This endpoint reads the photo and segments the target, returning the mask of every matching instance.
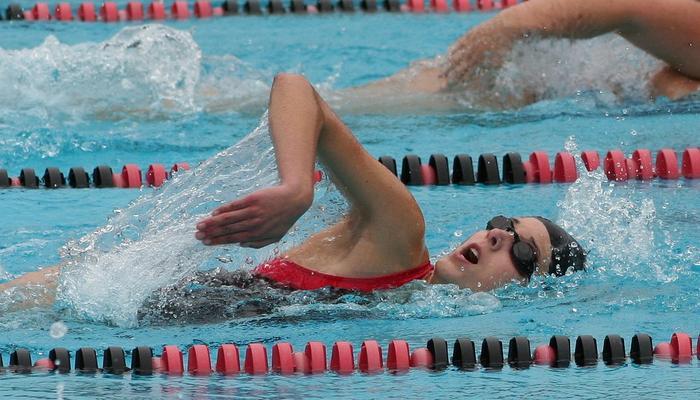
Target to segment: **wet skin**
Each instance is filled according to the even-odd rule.
[[[437,261],[433,275],[429,279],[430,284],[450,283],[476,291],[487,291],[504,285],[513,281],[524,283],[529,279],[520,274],[512,258],[511,249],[514,242],[514,237],[510,232],[500,229],[478,231],[457,247],[453,252]],[[538,257],[536,274],[543,274],[547,272],[549,267],[551,254],[551,243],[545,226],[538,219],[527,217],[514,219],[515,229],[522,240],[534,244],[537,249]]]

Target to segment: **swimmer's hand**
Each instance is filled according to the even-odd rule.
[[[200,221],[196,226],[197,231],[195,237],[206,245],[213,245],[238,243],[244,247],[260,248],[279,241],[311,205],[313,198],[313,190],[301,190],[297,187],[282,184],[277,186],[260,190],[240,199],[235,200],[219,207],[214,210],[211,216]]]

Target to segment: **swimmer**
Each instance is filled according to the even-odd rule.
[[[421,210],[409,191],[393,174],[370,155],[303,76],[282,73],[274,79],[269,104],[269,125],[274,145],[281,184],[263,189],[219,207],[196,225],[196,238],[206,245],[237,244],[246,247],[260,248],[279,241],[311,204],[313,199],[314,165],[317,158],[328,168],[331,178],[350,203],[350,212],[340,222],[308,238],[305,242],[276,259],[255,268],[253,274],[296,289],[316,289],[327,286],[343,289],[366,291],[396,287],[417,279],[437,284],[452,284],[475,291],[488,291],[512,282],[526,282],[535,274],[563,275],[568,271],[584,269],[585,252],[579,243],[559,226],[542,217],[511,218],[496,216],[486,222],[485,229],[475,233],[448,256],[442,258],[432,267],[425,243],[425,223]]]
[[[423,61],[390,77],[364,86],[348,90],[349,94],[365,98],[378,93],[407,94],[459,93],[467,89],[471,92],[489,94],[479,97],[480,106],[491,108],[506,108],[523,106],[539,100],[534,92],[509,95],[494,93],[495,80],[502,65],[513,46],[520,41],[546,38],[587,39],[613,32],[666,64],[652,76],[648,83],[652,97],[664,96],[675,101],[700,89],[700,24],[700,2],[693,0],[649,0],[642,2],[635,0],[530,0],[504,10],[492,18],[468,31],[451,46],[443,62],[434,63]]]
[[[311,236],[300,245],[250,271],[199,273],[192,282],[219,288],[225,286],[234,287],[220,305],[247,296],[255,300],[265,298],[264,291],[271,286],[308,290],[326,287],[366,292],[399,287],[415,280],[423,280],[432,284],[452,284],[475,291],[487,291],[512,283],[526,283],[535,275],[562,275],[584,268],[586,256],[584,249],[571,235],[549,220],[541,217],[493,217],[485,221],[485,229],[477,232],[432,266],[425,243],[425,222],[419,206],[405,185],[371,156],[302,75],[280,74],[274,79],[269,102],[269,124],[279,172],[280,183],[220,206],[195,225],[195,237],[205,245],[239,244],[245,247],[259,248],[278,242],[312,204],[316,158],[326,166],[331,178],[350,204],[350,212],[336,224]],[[0,286],[0,290],[26,300],[15,307],[44,306],[53,303],[60,265],[29,273]],[[168,307],[172,301],[157,294],[147,301],[146,308]],[[221,298],[221,291],[210,296],[201,306],[211,311],[213,298]],[[162,293],[180,290],[176,288],[163,288]],[[192,315],[212,315],[193,311]],[[195,300],[185,302],[191,308]]]

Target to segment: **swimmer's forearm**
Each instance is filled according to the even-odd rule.
[[[507,9],[493,19],[501,33],[508,36],[512,39],[521,39],[529,36],[573,38],[580,39],[593,37],[611,32],[628,30],[632,23],[631,9],[645,7],[646,4],[631,0],[531,0],[514,7]]]
[[[313,195],[313,175],[319,134],[322,121],[319,107],[315,100],[314,91],[310,84],[294,79],[287,79],[286,74],[280,74],[275,78],[270,96],[269,117],[270,132],[275,146],[276,156],[281,181],[283,185],[288,185],[299,192],[302,197],[308,198]]]

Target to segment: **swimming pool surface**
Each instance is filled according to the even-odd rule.
[[[699,144],[699,99],[647,102],[643,81],[657,63],[617,38],[607,37],[569,45],[565,40],[520,46],[502,72],[499,90],[516,90],[523,80],[538,86],[544,100],[522,109],[500,111],[463,108],[421,112],[420,98],[412,108],[388,94],[371,105],[343,95],[343,89],[391,75],[414,60],[436,57],[467,29],[494,14],[439,15],[339,14],[328,15],[215,18],[153,25],[60,23],[0,23],[0,166],[16,176],[20,169],[83,166],[137,164],[188,162],[195,166],[252,132],[264,112],[270,83],[276,71],[303,72],[320,90],[373,155],[389,154],[399,159],[406,154],[469,154],[543,151],[586,150],[684,149]],[[7,362],[9,352],[18,347],[30,348],[36,360],[53,348],[152,346],[158,354],[163,345],[207,344],[264,342],[269,348],[277,341],[289,341],[298,350],[309,340],[353,342],[357,350],[364,339],[377,339],[384,349],[392,338],[406,339],[414,349],[436,335],[449,340],[465,335],[478,342],[492,334],[505,342],[514,335],[528,336],[534,345],[548,342],[550,335],[595,335],[602,351],[602,337],[613,332],[629,340],[635,332],[648,332],[657,344],[679,330],[698,338],[700,307],[700,182],[690,180],[610,183],[599,173],[585,174],[577,184],[422,187],[410,189],[424,210],[428,228],[428,245],[433,259],[462,241],[494,215],[543,215],[562,222],[591,250],[588,271],[561,279],[536,279],[528,287],[511,286],[484,294],[421,284],[369,296],[345,296],[331,303],[316,301],[318,293],[300,293],[268,316],[229,318],[222,322],[149,324],[136,319],[136,308],[122,300],[147,294],[134,286],[129,270],[111,270],[107,278],[83,281],[87,295],[62,300],[72,306],[7,313],[8,298],[2,304],[0,351]],[[130,376],[94,377],[46,374],[3,374],[0,392],[11,397],[104,398],[178,397],[435,398],[458,394],[491,398],[517,398],[535,395],[631,398],[690,398],[700,390],[696,362],[683,366],[659,361],[650,366],[576,368],[459,372],[414,370],[405,374],[350,375],[202,377]],[[154,189],[0,190],[0,279],[6,279],[60,262],[64,245],[102,227],[113,212]],[[145,229],[163,253],[195,246],[194,240],[169,242],[169,230]],[[249,265],[239,249],[218,249],[212,264],[233,268]],[[150,259],[124,253],[114,264],[145,268]],[[61,338],[49,328],[59,320],[69,329]],[[123,212],[143,227],[149,222],[129,210]],[[266,258],[274,250],[262,249],[257,257]],[[206,167],[196,179],[208,180]]]

